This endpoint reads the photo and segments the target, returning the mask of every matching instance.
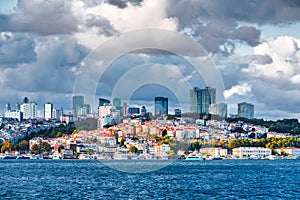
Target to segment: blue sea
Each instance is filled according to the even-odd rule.
[[[119,161],[113,160],[104,162],[93,160],[0,160],[0,199],[300,199],[300,160],[223,160],[201,161],[190,161],[180,160],[173,162],[163,161]]]

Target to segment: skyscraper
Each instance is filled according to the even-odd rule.
[[[52,119],[53,118],[52,113],[53,115],[53,104],[49,102],[48,102],[44,104],[44,118],[48,120],[48,119]]]
[[[26,119],[33,119],[37,118],[37,103],[35,102],[31,102],[29,103],[24,103],[22,104],[20,109],[23,114],[23,118]],[[23,102],[27,102],[29,101],[25,101]]]
[[[115,98],[114,97],[113,102],[114,109],[120,112],[120,115],[123,115],[122,101],[121,98]]]
[[[78,96],[73,96],[73,112],[74,116],[77,116],[81,114],[80,111],[81,108],[84,104],[84,96],[76,95]]]
[[[211,104],[215,104],[216,102],[216,90],[215,88],[207,87],[203,89],[196,87],[191,90],[190,91],[190,110],[191,112],[199,114],[204,113],[209,114],[209,105]]]
[[[209,114],[217,115],[221,117],[225,117],[223,118],[227,117],[227,104],[225,103],[215,103],[217,104],[213,104],[209,105]]]
[[[110,105],[110,101],[106,99],[102,98],[99,98],[99,106],[106,106]]]
[[[162,97],[155,97],[154,101],[155,109],[155,115],[163,116],[164,115],[168,115],[168,98]]]
[[[243,102],[241,103],[239,103],[238,106],[238,116],[243,118],[247,118],[250,119],[254,117],[254,105],[249,103]]]
[[[11,109],[10,103],[8,101],[6,104],[6,111],[10,111]]]

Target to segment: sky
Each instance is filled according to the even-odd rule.
[[[50,101],[58,108],[62,107],[66,110],[71,110],[74,89],[83,74],[87,63],[91,68],[86,79],[94,80],[93,85],[83,85],[82,88],[96,88],[93,94],[94,103],[99,97],[112,98],[115,91],[126,93],[130,105],[137,106],[145,105],[151,112],[154,96],[169,96],[169,111],[181,105],[182,111],[188,111],[189,96],[182,97],[188,91],[181,91],[185,88],[211,86],[211,79],[220,79],[217,75],[213,78],[204,76],[195,69],[212,71],[217,69],[224,85],[222,90],[217,88],[217,92],[222,92],[229,112],[235,114],[237,110],[237,103],[248,102],[255,105],[255,117],[267,119],[300,118],[300,0],[251,0],[247,1],[231,0],[124,0],[69,0],[0,0],[0,113],[4,113],[6,101],[12,104],[21,103],[25,96],[38,103],[40,116],[43,112],[43,103]],[[203,49],[202,55],[193,55],[189,42],[196,44]],[[154,43],[158,41],[163,49],[150,49],[142,46],[149,41]],[[205,68],[205,64],[197,61],[198,66],[193,65],[190,60],[209,59],[211,68]],[[132,47],[131,51],[119,55],[112,60],[107,59],[128,46]],[[167,41],[169,32],[187,39]],[[163,35],[152,35],[148,28],[164,30]],[[129,33],[138,30],[144,30],[134,38],[129,39]],[[178,54],[168,50],[181,47]],[[139,41],[137,49],[132,48],[136,41]],[[100,70],[104,71],[101,77],[96,76]],[[122,42],[115,42],[122,38]],[[103,63],[110,63],[106,67]],[[141,85],[136,85],[138,80]],[[99,53],[104,52],[105,56]]]

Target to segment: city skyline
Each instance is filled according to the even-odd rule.
[[[224,83],[224,93],[225,101],[228,105],[228,113],[236,113],[236,104],[242,102],[249,102],[255,105],[255,117],[267,119],[295,118],[300,119],[299,99],[300,95],[300,74],[299,70],[300,50],[300,19],[299,4],[295,1],[285,1],[275,0],[243,2],[230,0],[228,5],[234,5],[235,10],[219,1],[204,2],[200,1],[181,1],[159,0],[129,1],[101,1],[92,3],[81,1],[50,1],[46,3],[42,1],[12,1],[2,0],[0,9],[1,21],[0,50],[1,54],[0,67],[2,72],[0,76],[0,105],[10,102],[14,104],[21,101],[25,95],[39,104],[40,116],[43,112],[42,105],[48,101],[68,111],[72,111],[72,100],[74,84],[77,76],[80,72],[80,63],[98,46],[110,38],[135,29],[151,27],[169,30],[184,35],[203,47],[219,71]],[[112,97],[115,84],[129,71],[134,67],[147,64],[147,73],[140,73],[132,78],[142,78],[164,76],[172,85],[177,84],[182,80],[188,80],[192,87],[204,87],[208,86],[200,75],[194,72],[193,67],[181,57],[173,53],[156,50],[137,50],[121,56],[111,64],[99,81],[95,96]],[[147,102],[153,103],[152,96],[168,96],[170,105],[175,105],[179,101],[169,88],[158,87],[153,84],[149,86],[140,86],[135,93],[133,100],[148,107]],[[4,113],[6,106],[1,106],[0,113]],[[129,86],[132,82],[126,82],[123,87]],[[114,49],[119,49],[120,45],[116,45]],[[40,18],[46,19],[41,23]],[[188,105],[188,97],[186,102],[182,102]],[[161,66],[162,71],[157,70]],[[152,13],[157,13],[154,17]]]

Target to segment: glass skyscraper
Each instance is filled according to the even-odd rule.
[[[207,87],[202,89],[197,87],[196,87],[191,90],[190,91],[190,110],[191,112],[199,114],[204,113],[209,114],[209,105],[217,103],[216,102],[216,90],[215,88]]]
[[[80,115],[80,110],[81,108],[84,104],[84,96],[76,95],[78,96],[73,96],[73,112],[74,116]]]
[[[243,118],[247,118],[250,119],[254,117],[254,105],[249,103],[243,102],[241,103],[239,103],[238,106],[238,116]]]
[[[164,115],[168,115],[168,98],[162,97],[155,97],[154,101],[155,107],[155,115],[163,116]]]

